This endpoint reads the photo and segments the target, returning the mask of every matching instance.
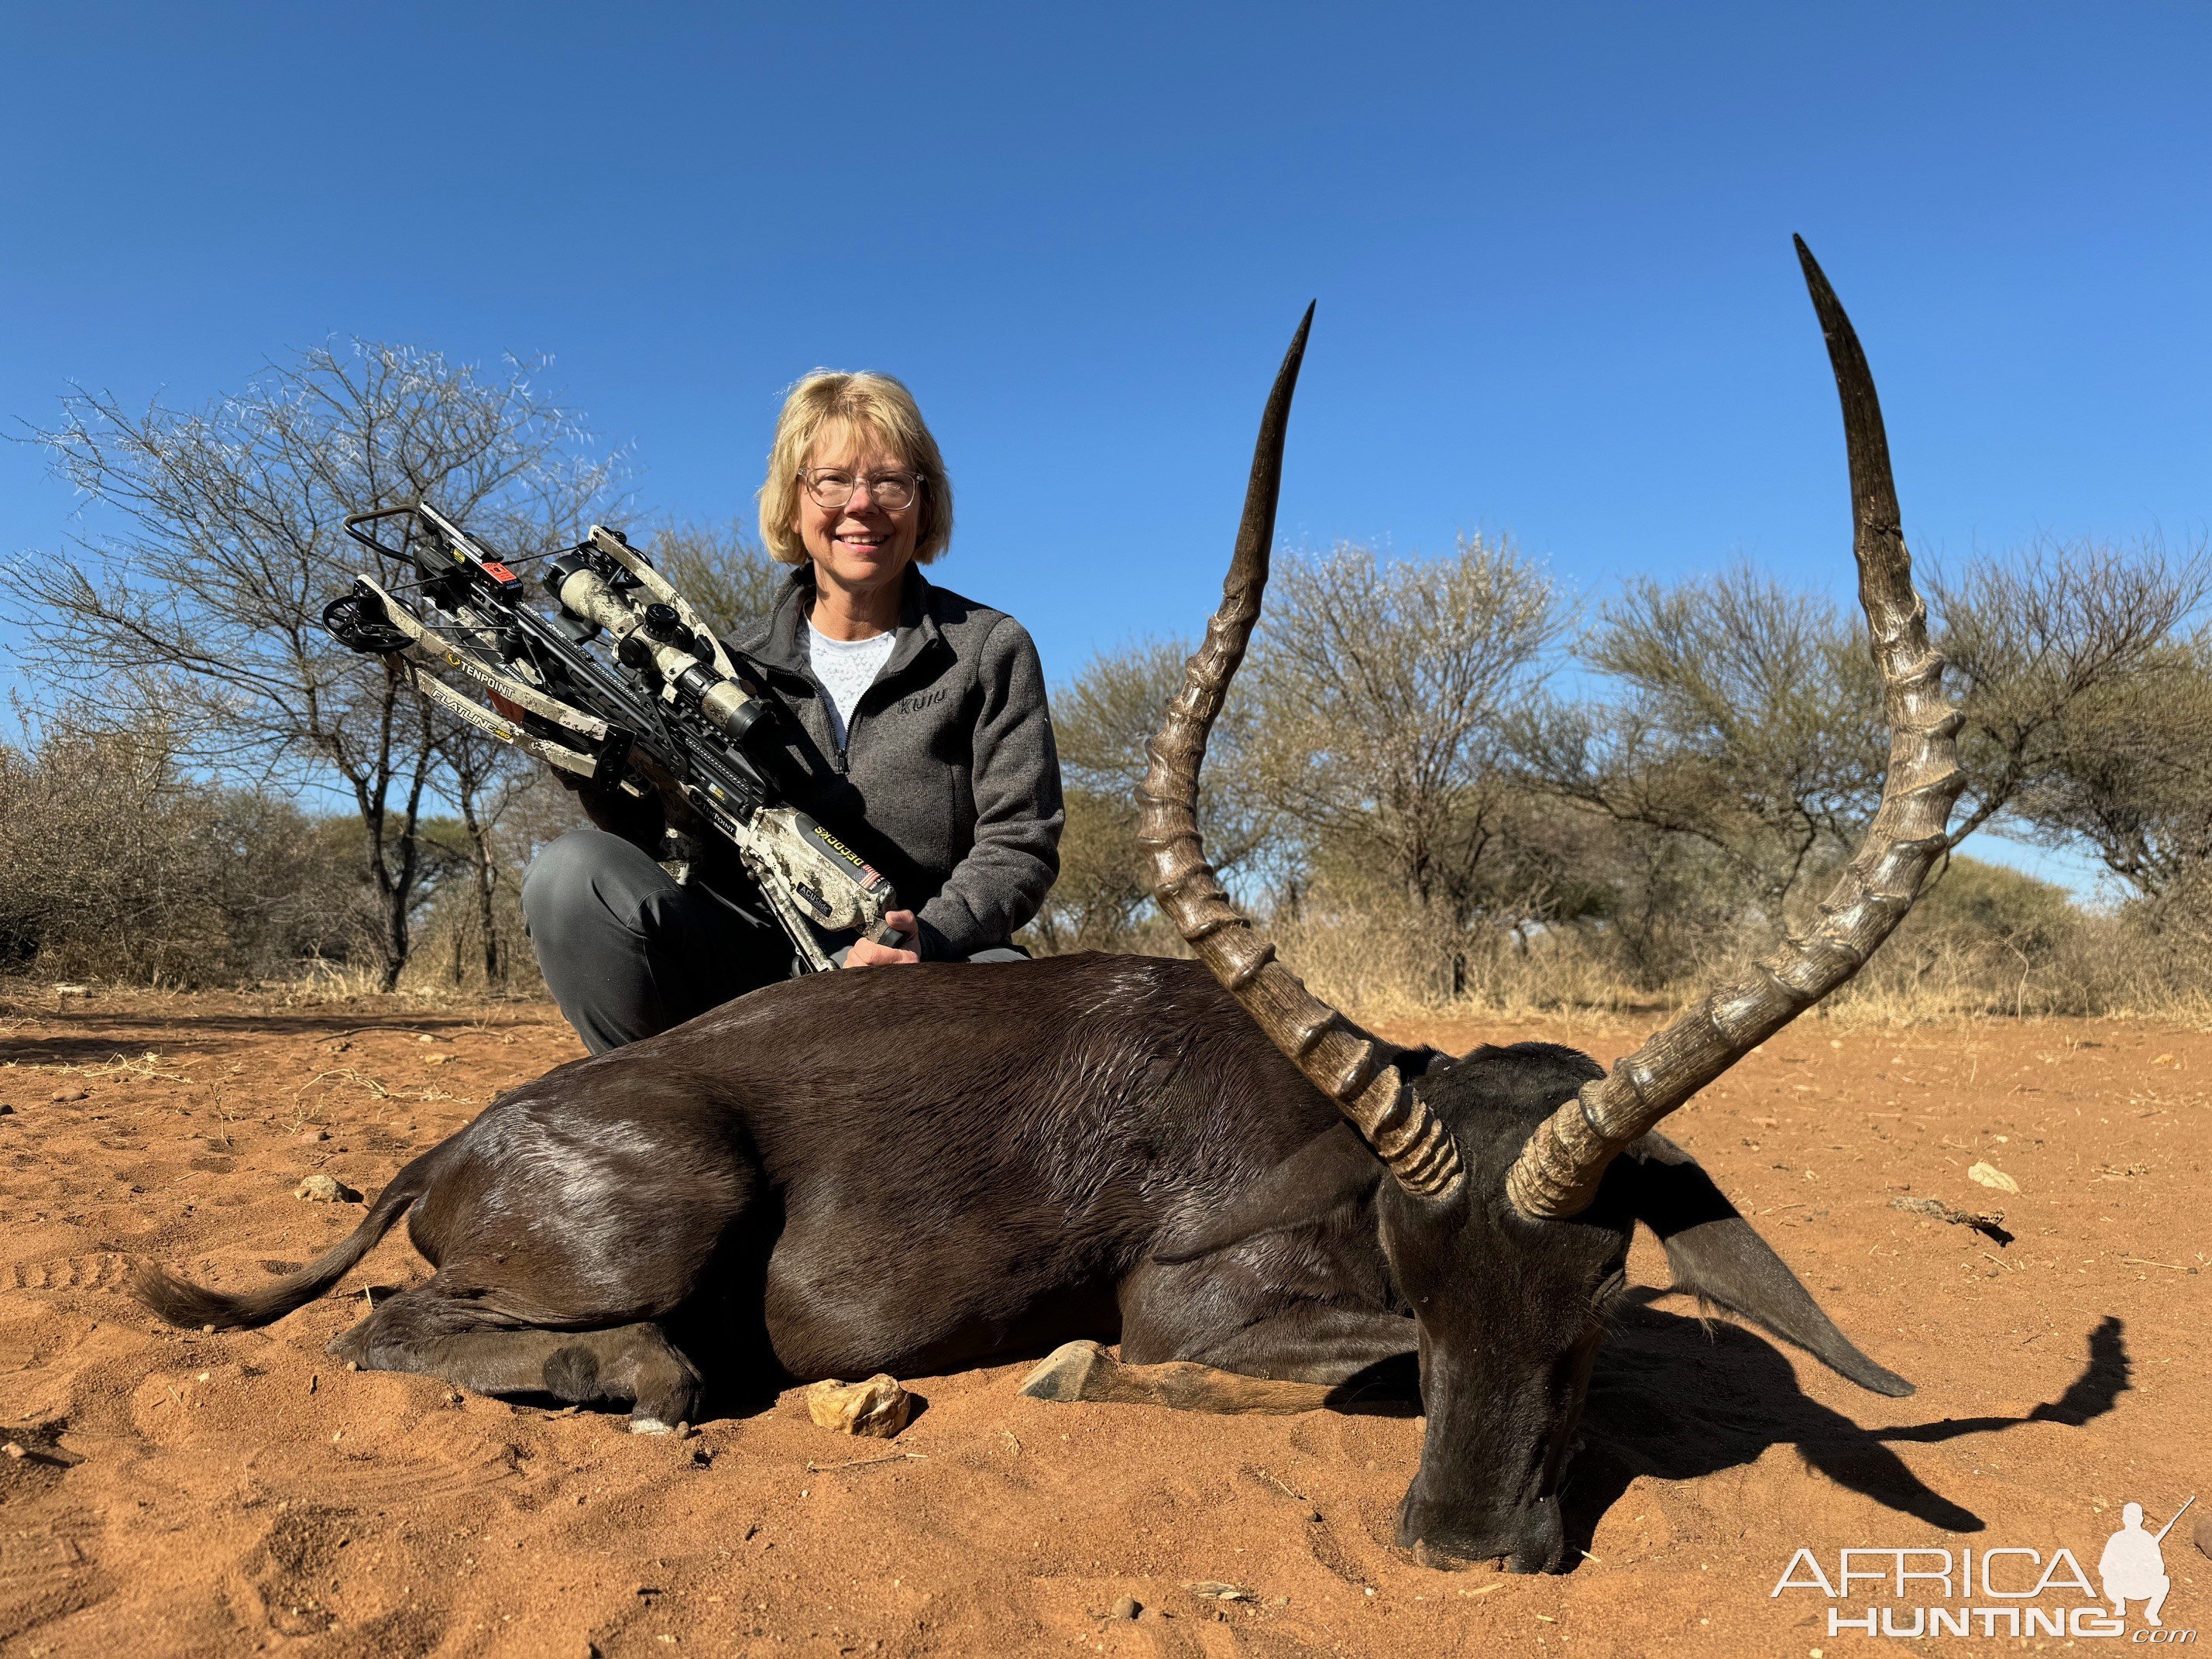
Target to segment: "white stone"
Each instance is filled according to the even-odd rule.
[[[806,1401],[811,1419],[819,1426],[853,1435],[890,1439],[905,1427],[912,1416],[914,1396],[889,1375],[880,1374],[853,1385],[833,1378],[818,1382],[807,1390]]]

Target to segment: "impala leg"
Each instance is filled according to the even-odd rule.
[[[1152,1359],[1152,1347],[1141,1337],[1125,1342],[1121,1358],[1094,1342],[1072,1342],[1057,1350],[1024,1379],[1020,1391],[1030,1397],[1057,1401],[1142,1404],[1227,1413],[1291,1413],[1350,1405],[1410,1392],[1416,1341],[1414,1322],[1399,1316],[1310,1305],[1296,1308],[1208,1341],[1182,1344],[1177,1357]]]
[[[1150,1364],[1125,1364],[1097,1342],[1078,1340],[1056,1350],[1023,1381],[1020,1392],[1030,1397],[1058,1402],[1141,1404],[1224,1413],[1295,1413],[1323,1408],[1334,1390],[1331,1384],[1252,1377],[1194,1363],[1172,1361]]]
[[[417,1290],[393,1297],[329,1346],[331,1353],[365,1369],[428,1374],[487,1395],[548,1394],[569,1403],[628,1405],[634,1432],[665,1433],[696,1418],[703,1380],[693,1363],[672,1344],[658,1325],[646,1322],[585,1333],[532,1328],[469,1328],[465,1313],[451,1300]]]
[[[545,1388],[560,1398],[576,1403],[628,1404],[631,1408],[629,1431],[641,1433],[667,1433],[696,1418],[703,1383],[699,1370],[655,1323],[639,1323],[600,1332],[555,1334],[567,1338],[562,1346],[542,1363]]]

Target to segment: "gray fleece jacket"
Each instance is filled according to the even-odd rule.
[[[811,672],[806,631],[815,578],[811,564],[798,568],[768,619],[738,630],[729,648],[745,656],[796,720],[784,724],[781,760],[797,790],[795,800],[893,880],[903,906],[917,912],[924,959],[957,959],[1007,942],[1036,915],[1059,870],[1057,845],[1064,819],[1060,771],[1040,662],[1031,638],[1014,618],[929,583],[915,567],[907,571],[896,643],[882,670],[854,709],[842,749],[834,738],[826,693]]]

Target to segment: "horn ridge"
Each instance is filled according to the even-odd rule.
[[[1383,1042],[1313,994],[1275,955],[1272,943],[1237,909],[1206,859],[1196,821],[1198,781],[1210,734],[1256,622],[1267,576],[1289,410],[1313,315],[1309,306],[1280,367],[1263,412],[1235,548],[1220,604],[1147,746],[1149,764],[1138,793],[1139,820],[1137,840],[1147,854],[1155,899],[1198,957],[1232,994],[1270,1041],[1335,1103],[1407,1192],[1424,1198],[1449,1195],[1463,1180],[1456,1146],[1430,1106],[1412,1091],[1398,1060],[1407,1051]]]
[[[1925,605],[1913,585],[1878,398],[1864,352],[1838,299],[1802,239],[1793,239],[1831,361],[1845,429],[1859,592],[1893,733],[1881,799],[1862,843],[1818,910],[1821,920],[1802,939],[1791,939],[1744,977],[1707,995],[1536,1128],[1507,1177],[1507,1194],[1518,1212],[1532,1218],[1572,1216],[1589,1206],[1610,1159],[1791,1019],[1851,978],[1910,909],[1929,866],[1948,844],[1948,817],[1964,784],[1954,739],[1962,717],[1942,686],[1943,660],[1928,637]]]

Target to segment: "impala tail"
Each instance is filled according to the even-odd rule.
[[[431,1183],[442,1147],[431,1150],[406,1166],[379,1195],[357,1228],[319,1259],[256,1291],[236,1292],[218,1291],[179,1278],[156,1265],[141,1264],[128,1286],[131,1294],[169,1324],[216,1330],[253,1328],[270,1323],[325,1292],[366,1255]]]

